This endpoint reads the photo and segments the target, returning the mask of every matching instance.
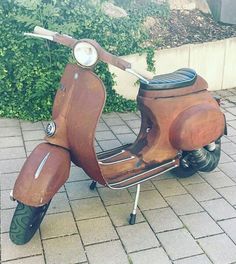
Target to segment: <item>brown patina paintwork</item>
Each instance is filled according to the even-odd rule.
[[[69,175],[70,161],[80,167],[94,180],[103,185],[107,185],[112,188],[122,188],[143,181],[179,165],[179,151],[184,150],[193,150],[204,146],[216,140],[224,133],[225,123],[224,115],[220,110],[218,105],[207,90],[207,84],[204,79],[198,76],[196,82],[191,86],[176,89],[156,90],[148,90],[140,89],[137,97],[138,107],[140,109],[142,122],[139,134],[134,143],[96,156],[94,145],[96,127],[103,109],[106,97],[105,89],[101,80],[89,69],[84,69],[72,64],[68,64],[62,77],[60,85],[55,98],[52,117],[56,125],[56,133],[51,137],[46,137],[47,143],[37,146],[25,163],[15,184],[13,195],[16,199],[28,205],[39,206],[49,201],[67,179]],[[84,40],[91,43],[97,48],[100,60],[114,65],[124,70],[130,67],[130,63],[110,54],[102,49],[97,42],[90,40]],[[55,33],[50,33],[56,42],[71,47],[76,44],[77,40]],[[39,175],[34,177],[47,153],[50,153]]]

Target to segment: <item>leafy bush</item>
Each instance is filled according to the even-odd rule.
[[[92,0],[66,0],[62,1],[54,0],[2,0],[0,4],[0,30],[1,34],[0,51],[0,116],[15,117],[31,120],[40,120],[50,118],[53,99],[64,68],[69,59],[71,59],[70,50],[65,47],[48,41],[24,37],[22,32],[32,32],[35,24],[56,31],[72,35],[78,39],[83,38],[88,38],[95,39],[107,50],[117,55],[124,55],[148,50],[148,60],[150,64],[149,68],[152,69],[153,62],[151,57],[152,53],[151,48],[147,46],[148,35],[142,25],[146,16],[168,16],[168,7],[165,5],[159,5],[151,3],[145,7],[138,9],[133,6],[132,10],[129,10],[129,16],[124,18],[117,19],[111,18],[104,14],[99,4],[95,5]],[[104,111],[130,111],[135,110],[135,102],[125,99],[116,93],[112,87],[114,83],[112,76],[108,70],[108,66],[102,63],[97,66],[96,71],[105,83],[108,95],[106,105]]]

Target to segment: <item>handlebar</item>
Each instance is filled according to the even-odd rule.
[[[102,48],[95,40],[88,39],[84,40],[86,41],[92,44],[96,49],[98,53],[99,59],[104,62],[110,64],[123,70],[131,73],[144,80],[148,82],[145,78],[131,70],[131,64],[123,59],[111,54]],[[75,44],[79,41],[67,35],[57,33],[59,32],[51,31],[50,30],[37,26],[34,29],[33,33],[25,33],[25,35],[44,38],[55,42],[64,45],[73,49],[75,45]]]

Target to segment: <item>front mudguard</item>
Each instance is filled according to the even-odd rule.
[[[13,191],[13,198],[27,205],[36,207],[41,206],[49,202],[54,195],[65,182],[68,179],[70,170],[70,155],[69,151],[63,148],[47,143],[42,143],[37,146],[27,159],[23,166],[19,175],[15,183]]]

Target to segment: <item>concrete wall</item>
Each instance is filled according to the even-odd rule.
[[[176,70],[180,68],[187,67],[195,69],[199,75],[206,79],[209,85],[209,90],[218,90],[232,88],[236,87],[236,37],[224,40],[199,44],[194,44],[186,45],[176,48],[161,50],[157,50],[154,57],[156,70],[155,74],[149,72],[145,70],[147,68],[146,61],[146,55],[144,54],[140,56],[136,54],[123,57],[124,59],[132,63],[132,68],[150,79],[154,75],[168,73]],[[118,93],[129,99],[135,99],[138,91],[138,85],[136,83],[138,79],[130,74],[120,70],[114,67],[110,66],[110,70],[117,76],[115,78],[116,84],[115,88]]]
[[[210,13],[210,10],[208,4],[206,0],[168,0],[171,9],[180,10],[191,10],[198,9],[205,13]]]

